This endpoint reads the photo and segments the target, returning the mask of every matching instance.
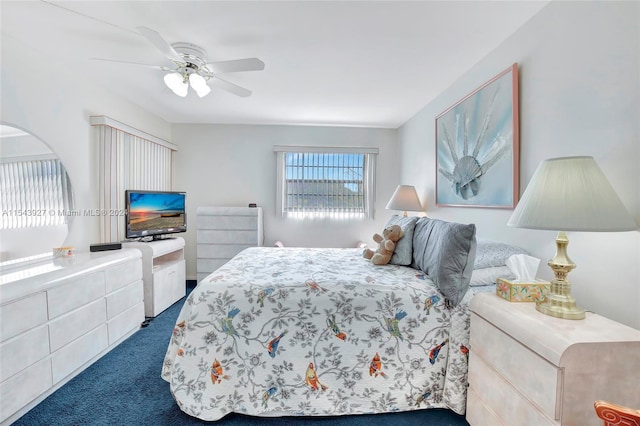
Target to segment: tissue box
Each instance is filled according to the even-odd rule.
[[[514,279],[498,278],[496,284],[496,294],[501,297],[511,302],[533,302],[544,299],[549,290],[549,282],[541,280],[536,280],[533,282],[525,282],[515,281]]]
[[[53,247],[52,251],[54,258],[62,257],[65,258],[70,258],[74,256],[75,254],[75,247],[71,246],[66,246],[64,247]]]

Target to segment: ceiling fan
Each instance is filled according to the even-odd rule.
[[[201,47],[190,43],[180,42],[169,44],[157,31],[140,25],[137,30],[145,37],[173,63],[173,67],[135,63],[109,59],[91,58],[97,60],[144,66],[168,72],[164,77],[165,84],[177,95],[181,97],[186,97],[190,85],[200,98],[206,96],[211,90],[209,82],[213,85],[241,97],[251,96],[252,91],[220,78],[218,74],[222,74],[246,71],[258,71],[264,69],[264,64],[259,58],[249,58],[209,63],[206,59],[206,51]]]

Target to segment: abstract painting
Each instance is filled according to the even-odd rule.
[[[484,207],[513,209],[517,203],[519,194],[518,64],[513,65],[471,93],[435,118],[436,148],[436,205],[441,206]]]

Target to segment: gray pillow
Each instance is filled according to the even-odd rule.
[[[450,305],[455,306],[461,301],[468,289],[475,258],[476,244],[475,234],[476,230],[474,223],[467,225],[423,217],[418,220],[415,227],[413,241],[413,248],[412,267],[419,269],[431,278]]]
[[[393,215],[386,224],[385,228],[394,224],[400,226],[404,235],[396,244],[395,250],[389,263],[391,264],[409,266],[412,262],[412,258],[413,238],[415,225],[419,218],[417,217],[405,217],[397,215]]]

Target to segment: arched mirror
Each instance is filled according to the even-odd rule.
[[[52,254],[52,248],[62,246],[69,232],[69,214],[74,205],[71,184],[65,168],[54,152],[43,142],[27,132],[9,125],[0,125],[0,205],[2,209],[0,219],[0,262],[13,261],[41,254]]]

